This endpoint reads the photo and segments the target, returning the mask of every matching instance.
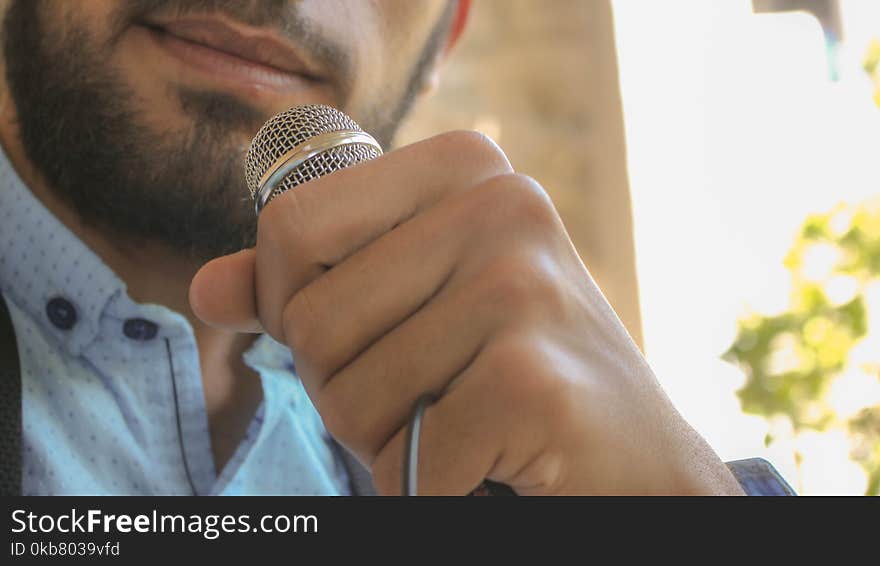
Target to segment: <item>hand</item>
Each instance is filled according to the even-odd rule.
[[[739,493],[739,486],[716,455],[674,409],[643,358],[581,262],[547,194],[536,181],[515,173],[500,148],[481,134],[456,131],[385,154],[376,160],[309,182],[273,200],[260,214],[257,247],[212,261],[202,268],[191,285],[190,300],[195,313],[208,323],[242,331],[264,331],[292,349],[301,380],[330,433],[372,470],[379,493],[400,493],[404,434],[413,403],[425,391],[440,398],[425,414],[420,446],[419,484],[421,493],[466,494],[486,478],[511,485],[519,494],[662,493]]]

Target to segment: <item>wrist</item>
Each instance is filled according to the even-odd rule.
[[[677,492],[685,495],[708,496],[739,496],[747,495],[740,482],[731,470],[719,457],[699,434],[691,428],[691,434],[679,455],[676,482]]]

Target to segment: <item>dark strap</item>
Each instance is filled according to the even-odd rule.
[[[22,434],[21,417],[21,384],[20,365],[14,331],[5,300],[0,295],[0,496],[21,495],[21,438]]]

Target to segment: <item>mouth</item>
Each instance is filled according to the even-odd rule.
[[[232,82],[236,87],[253,90],[266,90],[287,93],[325,82],[326,78],[306,63],[294,46],[269,31],[242,26],[221,17],[194,17],[169,21],[149,20],[142,21],[137,24],[146,30],[154,42],[167,53],[210,80]]]

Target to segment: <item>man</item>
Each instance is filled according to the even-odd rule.
[[[649,493],[742,494],[732,473],[673,408],[647,364],[583,266],[545,192],[536,181],[514,173],[500,148],[484,137],[467,131],[444,134],[302,186],[271,201],[256,222],[244,185],[241,160],[252,135],[268,117],[293,105],[318,102],[342,108],[386,147],[414,98],[436,81],[437,67],[464,20],[468,3],[448,0],[303,1],[117,0],[5,0],[3,34],[5,62],[0,136],[5,154],[0,192],[0,282],[18,339],[22,381],[22,491],[27,494],[84,493],[349,493],[348,475],[331,435],[370,469],[379,493],[400,493],[405,426],[416,398],[428,391],[439,397],[425,414],[420,443],[419,492],[465,494],[487,478],[509,485],[520,494]]]

